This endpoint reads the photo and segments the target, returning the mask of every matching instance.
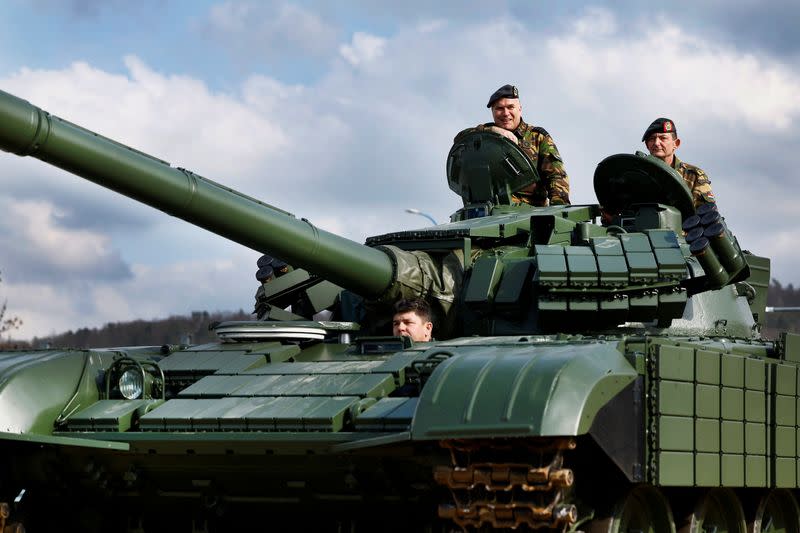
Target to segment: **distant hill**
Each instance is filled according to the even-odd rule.
[[[199,344],[217,340],[216,334],[209,330],[209,325],[218,322],[230,320],[253,320],[252,315],[240,310],[236,312],[222,312],[210,313],[206,311],[196,311],[187,316],[173,316],[163,319],[147,321],[139,320],[124,322],[108,323],[100,328],[83,328],[45,338],[35,338],[29,343],[12,342],[19,347],[31,347],[74,348],[78,349],[123,346],[178,344],[186,343]]]
[[[64,348],[76,348],[153,345],[192,343],[197,344],[215,341],[217,336],[209,329],[209,325],[218,322],[230,320],[253,320],[252,315],[240,310],[236,312],[218,312],[196,311],[187,316],[174,316],[164,319],[147,321],[141,320],[126,322],[109,323],[101,328],[84,328],[45,338],[35,338],[30,343],[19,341],[0,342],[0,348],[39,348],[43,347]],[[788,312],[767,314],[767,322],[763,332],[765,337],[775,339],[781,330],[800,333],[800,312]],[[779,281],[773,279],[770,284],[767,301],[767,306],[778,307],[800,307],[800,288],[795,288],[790,284],[784,287]]]

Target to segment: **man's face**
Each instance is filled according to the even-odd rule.
[[[508,130],[512,130],[516,129],[520,122],[522,109],[519,99],[502,98],[496,101],[492,107],[492,113],[494,122],[497,126]]]
[[[393,318],[393,336],[407,336],[416,342],[426,342],[431,340],[432,324],[430,321],[425,322],[422,318],[413,311],[401,313],[395,314]]]
[[[660,158],[666,162],[671,163],[673,155],[680,144],[680,139],[674,137],[674,133],[653,133],[646,139],[645,144],[651,155]]]

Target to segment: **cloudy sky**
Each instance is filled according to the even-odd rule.
[[[800,147],[800,39],[794,26],[800,18],[800,4],[793,0],[698,0],[651,4],[640,2],[423,1],[213,0],[0,0],[0,88],[73,122],[280,207],[323,228],[361,242],[369,235],[428,225],[426,218],[404,212],[415,207],[444,222],[461,202],[447,187],[443,164],[456,131],[490,119],[485,100],[498,87],[508,82],[519,86],[526,121],[545,127],[555,138],[571,178],[573,203],[595,203],[592,181],[595,165],[607,155],[645,149],[639,140],[645,127],[657,116],[672,117],[683,142],[678,155],[709,173],[719,206],[743,248],[772,257],[773,277],[786,284],[800,285],[800,259],[796,152]],[[198,311],[252,310],[257,253],[37,161],[2,153],[0,157],[0,299],[25,323],[14,337],[28,338],[137,318],[150,319]]]

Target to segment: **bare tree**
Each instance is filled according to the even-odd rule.
[[[7,299],[0,307],[0,336],[4,333],[12,330],[17,329],[22,325],[22,320],[18,317],[15,316],[6,318],[7,304]],[[0,276],[0,282],[2,282],[2,278]]]

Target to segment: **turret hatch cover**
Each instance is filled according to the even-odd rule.
[[[519,147],[499,134],[485,130],[472,130],[458,135],[447,157],[447,177],[450,188],[468,202],[480,202],[500,200],[506,203],[510,201],[509,195],[521,190],[539,181],[538,175],[530,160]]]
[[[658,158],[640,152],[634,154],[618,154],[607,157],[598,164],[594,176],[594,188],[599,202],[607,211],[618,212],[633,204],[640,203],[656,203],[673,206],[679,210],[684,218],[691,216],[695,212],[691,193],[681,175]]]

